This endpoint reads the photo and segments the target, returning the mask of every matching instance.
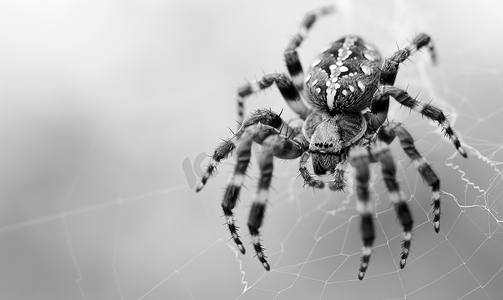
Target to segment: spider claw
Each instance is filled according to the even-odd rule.
[[[405,267],[406,263],[408,257],[410,252],[411,238],[411,232],[408,232],[404,233],[404,239],[402,243],[402,250],[400,262],[400,268],[402,269]]]
[[[240,251],[243,255],[246,253],[246,249],[244,248],[243,244],[237,244],[237,246]]]
[[[406,263],[406,259],[401,259],[400,262],[400,268],[403,269],[405,267]]]
[[[361,280],[363,280],[364,276],[365,276],[365,272],[360,271],[358,275],[358,279]]]
[[[465,158],[467,158],[467,153],[465,149],[461,146],[457,149],[460,154]]]
[[[201,191],[205,184],[203,181],[204,180],[201,180],[196,187],[195,191],[196,189],[196,193],[197,192]]]
[[[365,275],[370,261],[371,251],[372,251],[371,247],[363,247],[363,254],[360,260],[361,261],[359,269],[358,279],[361,280],[363,279]]]

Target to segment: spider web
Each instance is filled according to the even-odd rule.
[[[338,13],[319,21],[299,51],[304,67],[327,42],[349,32],[370,38],[387,56],[418,32],[429,32],[436,41],[440,64],[433,68],[426,55],[418,53],[401,68],[396,85],[447,111],[470,156],[466,160],[460,157],[435,124],[392,103],[389,119],[404,123],[416,139],[416,145],[442,179],[442,206],[441,233],[434,233],[430,203],[431,193],[396,141],[391,146],[399,169],[398,178],[409,199],[415,222],[412,251],[405,269],[399,269],[401,230],[385,191],[378,166],[373,167],[372,192],[376,205],[376,239],[368,273],[362,282],[356,278],[362,248],[354,196],[349,187],[346,193],[305,190],[297,176],[298,162],[275,161],[273,185],[261,234],[272,270],[266,273],[254,256],[245,224],[258,174],[254,158],[235,214],[248,254],[240,255],[226,232],[220,206],[222,190],[232,169],[232,158],[219,168],[219,172],[198,195],[192,190],[204,164],[205,151],[210,152],[221,137],[229,135],[227,127],[233,128],[235,87],[264,72],[284,71],[282,51],[306,11],[328,3],[320,1],[255,1],[246,4],[229,1],[168,2],[160,1],[117,3],[110,1],[88,1],[78,4],[54,2],[33,3],[27,8],[16,2],[2,4],[0,22],[2,125],[0,209],[0,299],[455,299],[500,299],[503,278],[502,123],[503,76],[502,41],[494,38],[502,5],[493,0],[476,7],[453,1],[360,1],[337,1]],[[275,89],[248,100],[248,110],[266,106],[278,111],[287,107]],[[353,186],[351,168],[347,171],[348,186]],[[286,109],[283,116],[295,119],[293,113]]]

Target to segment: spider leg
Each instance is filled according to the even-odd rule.
[[[259,122],[245,128],[236,150],[237,162],[228,182],[221,205],[225,216],[226,222],[232,238],[238,247],[241,253],[245,254],[245,249],[240,239],[234,217],[233,211],[239,197],[241,187],[244,181],[245,175],[251,156],[251,150],[253,142],[265,145],[264,149],[269,149],[270,140],[274,141],[279,140],[274,146],[274,155],[285,159],[292,159],[300,156],[301,154],[309,145],[301,133],[299,134],[297,129],[297,136],[292,139],[290,135],[280,135],[283,131],[277,129],[271,126]],[[270,168],[270,174],[266,171],[260,171],[264,174],[259,183],[259,191],[253,196],[254,202],[250,216],[249,226],[253,241],[254,247],[260,260],[266,269],[267,262],[258,238],[258,228],[260,227],[265,210],[265,206],[259,205],[266,200],[262,197],[267,195],[270,179],[266,175],[272,175],[272,161]],[[269,180],[267,184],[267,189],[260,183]],[[259,164],[262,168],[263,163],[259,159]],[[284,147],[280,149],[276,149],[278,145]],[[262,192],[265,188],[266,193]],[[294,128],[291,132],[295,132]],[[265,156],[262,153],[261,157]]]
[[[291,80],[286,74],[280,73],[272,73],[264,75],[260,80],[255,80],[239,88],[237,101],[238,105],[238,122],[240,125],[243,121],[245,108],[244,107],[244,100],[249,96],[260,91],[271,87],[273,83],[275,83],[286,102],[291,107],[293,111],[300,115],[301,119],[305,119],[309,113],[309,108],[302,102],[298,91]]]
[[[267,137],[262,144],[263,148],[259,158],[260,176],[259,182],[257,190],[252,197],[253,201],[248,222],[248,227],[252,238],[252,242],[257,256],[265,269],[269,271],[270,267],[267,261],[260,239],[260,234],[259,229],[261,226],[264,218],[269,189],[273,171],[273,157],[275,156],[284,159],[293,159],[301,156],[307,149],[309,144],[300,132],[293,140],[286,137],[277,135],[272,135]]]
[[[389,95],[385,95],[378,91],[377,91],[372,100],[370,108],[371,112],[365,114],[368,125],[368,130],[373,131],[371,132],[376,132],[386,120],[388,114],[389,106]]]
[[[466,158],[467,154],[465,150],[461,145],[459,138],[453,130],[448,120],[440,109],[432,105],[424,103],[413,98],[405,91],[399,88],[392,86],[384,86],[383,89],[383,94],[392,96],[396,101],[405,106],[410,108],[432,120],[437,122],[444,132],[449,139],[451,140],[455,147],[462,156]]]
[[[306,166],[308,160],[310,156],[310,152],[304,152],[302,156],[301,157],[299,165],[299,170],[300,174],[304,180],[305,184],[311,187],[320,189],[324,187],[324,182],[320,180],[314,179],[314,178],[309,171]]]
[[[399,68],[400,63],[404,62],[408,58],[414,53],[426,47],[430,53],[433,63],[436,63],[436,54],[431,38],[427,34],[421,33],[415,37],[411,43],[403,48],[396,51],[390,58],[386,58],[382,68],[380,80],[382,85],[394,85],[395,81]]]
[[[296,129],[291,127],[277,114],[270,110],[260,109],[253,112],[243,121],[239,130],[230,137],[222,141],[219,146],[217,146],[203,175],[200,182],[196,188],[196,192],[198,192],[203,188],[207,181],[213,174],[221,161],[227,159],[228,157],[236,147],[237,143],[241,138],[248,127],[259,123],[270,126],[278,130],[279,135],[280,134],[291,136],[295,136],[300,129]]]
[[[361,221],[360,225],[363,242],[362,254],[358,277],[361,281],[364,277],[369,263],[372,250],[372,246],[375,238],[375,232],[373,222],[373,215],[374,207],[371,199],[369,190],[370,170],[369,166],[370,162],[369,152],[366,147],[357,146],[349,152],[349,160],[355,171],[355,176],[357,196],[357,210],[361,217]]]
[[[385,142],[378,141],[370,146],[370,151],[373,157],[381,164],[383,177],[386,186],[389,194],[389,197],[394,206],[398,218],[403,228],[403,235],[402,250],[400,264],[400,268],[404,268],[410,251],[411,240],[412,236],[411,232],[413,227],[413,219],[411,214],[404,194],[400,189],[399,185],[396,179],[396,166],[389,147]]]
[[[292,37],[284,52],[285,59],[287,68],[295,86],[305,101],[307,98],[304,88],[304,73],[296,50],[306,38],[309,31],[317,19],[322,16],[334,12],[334,6],[326,6],[309,12],[305,15],[303,20],[296,35]]]
[[[237,162],[228,182],[221,205],[226,219],[226,223],[231,234],[232,238],[238,247],[241,253],[245,254],[245,249],[237,232],[234,216],[232,211],[234,208],[239,197],[240,189],[244,181],[245,174],[250,161],[252,144],[255,141],[261,144],[265,138],[270,135],[277,134],[273,127],[258,125],[248,127],[236,151],[237,158]]]
[[[383,140],[389,139],[398,136],[401,145],[404,151],[411,160],[423,179],[432,189],[432,202],[434,218],[433,220],[434,230],[438,233],[440,229],[440,215],[441,211],[440,192],[440,180],[425,158],[422,157],[414,145],[414,141],[412,137],[402,124],[398,123],[390,123],[382,127],[378,134],[378,139]]]

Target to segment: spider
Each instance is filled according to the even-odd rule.
[[[327,6],[312,11],[306,14],[297,33],[289,42],[284,53],[286,64],[290,77],[282,73],[265,74],[261,79],[249,83],[238,89],[238,107],[239,129],[216,148],[196,190],[200,191],[214,172],[218,164],[225,159],[236,149],[237,161],[227,184],[221,205],[231,237],[244,255],[245,249],[239,236],[233,213],[250,159],[252,142],[263,145],[259,158],[260,176],[249,215],[248,226],[256,256],[266,270],[271,270],[261,242],[259,230],[263,222],[273,170],[273,157],[289,160],[300,157],[299,172],[308,187],[323,188],[325,183],[313,176],[307,168],[307,161],[311,157],[314,174],[333,176],[327,187],[334,191],[343,191],[345,184],[344,173],[348,162],[354,167],[357,199],[356,207],[360,217],[360,226],[363,242],[358,278],[363,279],[368,267],[375,235],[373,220],[373,203],[369,193],[370,163],[380,163],[384,182],[403,230],[402,251],[399,266],[403,269],[409,255],[411,243],[413,220],[406,198],[396,179],[396,166],[388,145],[397,137],[404,151],[424,180],[432,188],[433,229],[438,233],[440,229],[440,180],[426,160],[419,153],[410,134],[401,123],[387,121],[390,96],[401,104],[438,123],[460,154],[466,158],[467,154],[443,112],[435,106],[418,101],[402,89],[393,86],[401,63],[421,49],[428,49],[434,63],[436,59],[435,50],[430,37],[423,33],[417,35],[411,43],[400,49],[384,60],[374,46],[358,36],[347,35],[327,46],[314,60],[305,76],[296,51],[317,19],[334,11],[334,6]],[[244,98],[270,87],[275,84],[289,106],[303,121],[302,125],[292,128],[280,115],[267,109],[256,110],[244,118]],[[311,105],[306,106],[302,99]]]

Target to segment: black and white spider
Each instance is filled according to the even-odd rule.
[[[306,166],[310,156],[315,175],[330,174],[334,178],[328,185],[332,191],[342,191],[345,186],[344,173],[348,160],[355,170],[356,191],[358,198],[356,207],[361,217],[361,229],[363,241],[362,255],[358,278],[363,279],[368,266],[375,235],[373,221],[374,206],[369,194],[370,163],[379,162],[382,167],[382,175],[399,220],[404,230],[400,266],[404,268],[410,249],[413,219],[408,207],[405,196],[396,180],[396,167],[388,146],[397,136],[403,149],[428,185],[432,188],[433,223],[436,233],[440,228],[440,182],[436,174],[414,146],[414,140],[402,124],[386,121],[390,96],[401,104],[437,122],[462,156],[468,157],[444,114],[440,109],[412,98],[406,91],[393,86],[400,64],[416,51],[425,48],[429,51],[434,62],[436,57],[431,38],[425,34],[418,34],[411,43],[383,60],[382,56],[371,44],[359,37],[348,35],[330,44],[315,58],[305,77],[296,50],[304,39],[317,18],[334,11],[332,6],[318,9],[306,14],[298,32],[288,44],[284,54],[290,77],[282,73],[269,74],[240,88],[238,92],[238,113],[241,126],[238,131],[219,145],[215,150],[200,183],[195,190],[200,191],[221,161],[227,158],[236,147],[237,162],[228,182],[222,202],[222,206],[231,236],[241,252],[245,254],[245,249],[239,237],[233,213],[250,159],[252,142],[263,145],[259,158],[260,176],[257,190],[252,197],[253,202],[249,216],[248,225],[256,255],[266,270],[270,270],[259,235],[259,229],[263,222],[273,170],[273,157],[284,159],[300,159],[299,172],[308,187],[323,188],[324,182],[313,177]],[[256,110],[244,118],[244,98],[270,87],[274,82],[287,103],[304,121],[302,126],[292,127],[277,114],[267,109]],[[312,108],[305,105],[302,99],[311,104]]]

